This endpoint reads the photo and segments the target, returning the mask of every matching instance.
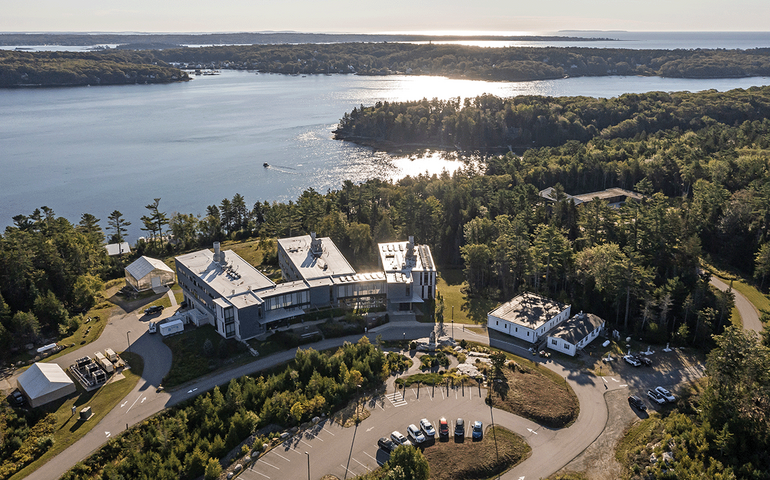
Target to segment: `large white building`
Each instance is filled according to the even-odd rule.
[[[536,343],[548,332],[570,316],[570,305],[565,305],[542,296],[527,292],[519,295],[488,313],[488,328],[513,336],[531,343]]]
[[[278,240],[278,258],[284,282],[276,284],[231,250],[222,251],[218,242],[214,243],[214,253],[207,249],[176,257],[177,278],[187,304],[197,310],[196,325],[211,323],[224,338],[248,339],[264,333],[271,328],[313,309],[334,306],[355,307],[385,305],[393,309],[410,310],[414,304],[435,297],[436,271],[428,246],[414,245],[413,240],[379,245],[384,271],[357,273],[330,239],[312,234]]]

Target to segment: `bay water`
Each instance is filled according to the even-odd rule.
[[[332,131],[343,114],[360,105],[427,98],[471,97],[485,93],[503,96],[528,95],[613,97],[627,92],[724,90],[770,84],[770,77],[701,80],[648,77],[590,77],[511,83],[408,76],[371,77],[347,75],[287,76],[225,70],[218,75],[195,77],[191,82],[162,85],[142,85],[0,90],[0,229],[11,224],[13,215],[30,213],[43,205],[76,223],[83,213],[95,214],[105,229],[109,213],[119,209],[131,223],[128,240],[132,243],[142,234],[140,217],[148,213],[144,206],[161,197],[161,211],[203,214],[207,206],[240,192],[251,206],[255,201],[292,201],[307,187],[323,193],[341,186],[344,180],[359,182],[372,178],[395,180],[411,174],[450,172],[463,167],[463,162],[447,159],[435,152],[420,158],[396,156],[332,139]]]

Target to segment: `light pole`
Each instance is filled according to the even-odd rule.
[[[127,338],[127,342],[128,346],[127,351],[130,352],[130,340],[129,336],[130,330],[126,332]]]
[[[310,469],[310,459],[309,454],[306,450],[305,453],[307,457],[308,476],[308,480],[310,480],[311,476]]]
[[[356,388],[357,386],[357,393],[356,414],[356,424],[360,423],[360,415],[359,411],[360,401],[360,389],[361,385],[357,383]]]

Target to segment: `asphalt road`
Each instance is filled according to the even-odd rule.
[[[604,393],[612,389],[625,388],[644,390],[648,384],[672,385],[703,374],[697,369],[665,373],[617,365],[617,375],[602,377],[532,357],[567,379],[580,401],[580,415],[568,429],[548,429],[506,412],[491,409],[483,403],[483,392],[468,390],[430,393],[407,390],[403,399],[407,404],[397,406],[387,398],[380,399],[374,407],[372,416],[355,428],[342,429],[326,422],[316,431],[294,438],[280,449],[265,456],[268,465],[256,467],[249,471],[250,478],[304,478],[307,474],[307,451],[311,458],[312,479],[333,472],[342,478],[367,471],[388,458],[376,446],[377,439],[397,429],[405,434],[406,426],[425,417],[435,423],[440,415],[452,420],[462,415],[469,422],[478,419],[487,424],[492,420],[523,436],[533,449],[532,455],[501,478],[520,480],[545,477],[557,471],[577,456],[600,435],[608,419]],[[101,338],[83,350],[70,354],[74,358],[60,357],[59,362],[69,362],[89,352],[115,347],[128,330],[143,333],[131,341],[131,350],[145,358],[144,374],[134,390],[92,430],[72,446],[31,474],[28,478],[46,480],[60,477],[77,462],[86,458],[114,435],[164,409],[238,377],[276,366],[294,358],[296,349],[271,355],[221,373],[205,377],[172,391],[157,392],[156,388],[170,367],[170,353],[158,336],[146,334],[146,323],[149,318],[128,314],[110,320]],[[406,321],[390,323],[374,329],[367,334],[373,342],[379,333],[387,340],[426,337],[432,330],[432,325]],[[490,338],[460,328],[455,328],[455,338],[479,341],[521,355],[528,354],[522,345],[496,337]],[[335,347],[346,341],[357,341],[360,335],[317,342],[307,346],[320,350]],[[284,477],[282,469],[292,473]],[[163,316],[172,314],[167,308]]]
[[[752,303],[738,291],[733,289],[732,292],[735,296],[735,304],[741,316],[744,329],[748,330],[752,330],[759,333],[763,330],[763,326],[760,320],[758,312]],[[730,286],[726,284],[718,278],[711,276],[710,284],[722,291],[726,291],[730,289]]]

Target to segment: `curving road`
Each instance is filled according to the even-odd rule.
[[[735,304],[740,314],[744,329],[748,330],[752,330],[760,334],[763,329],[763,326],[759,318],[758,312],[754,305],[743,295],[736,290],[732,290],[735,297]],[[710,284],[722,291],[727,291],[731,290],[730,286],[714,276],[711,276]]]
[[[31,479],[47,480],[60,477],[77,462],[86,458],[113,436],[133,425],[169,407],[238,377],[276,366],[294,358],[296,348],[268,356],[230,370],[202,378],[171,391],[156,392],[156,388],[171,366],[171,354],[159,336],[146,334],[146,317],[140,318],[133,313],[112,318],[99,340],[83,350],[58,358],[57,363],[67,364],[90,351],[102,350],[108,346],[115,349],[116,342],[126,341],[126,332],[143,332],[137,339],[132,339],[131,350],[144,358],[145,366],[142,378],[132,392],[83,438],[27,477]],[[586,449],[602,432],[608,419],[608,412],[604,397],[605,392],[619,388],[643,388],[652,381],[649,376],[658,375],[657,384],[671,385],[699,375],[700,371],[682,371],[673,376],[661,373],[639,374],[640,370],[628,370],[628,374],[611,380],[549,361],[540,362],[565,378],[578,397],[581,409],[578,418],[570,427],[562,429],[549,429],[538,426],[527,420],[496,409],[490,412],[497,423],[510,428],[524,437],[533,449],[531,456],[501,478],[517,480],[546,477],[559,470]],[[379,333],[386,340],[427,337],[433,328],[433,324],[421,324],[414,321],[396,321],[371,330],[368,335],[372,342]],[[524,347],[497,337],[491,338],[458,328],[454,338],[478,341],[520,355],[529,355]],[[360,335],[327,340],[308,345],[318,350],[339,346],[345,341],[357,341]]]

